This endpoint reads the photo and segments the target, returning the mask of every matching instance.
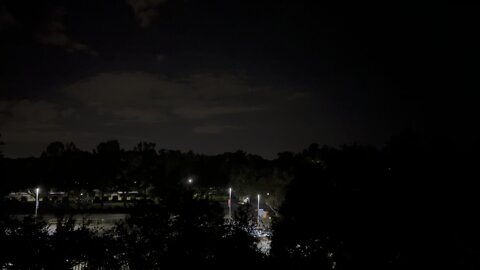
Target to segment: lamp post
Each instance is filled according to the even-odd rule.
[[[35,219],[36,221],[38,211],[39,203],[38,197],[39,195],[39,188],[37,187],[35,191],[36,191],[36,198],[35,213]]]
[[[228,191],[228,218],[232,219],[232,188],[229,188]]]
[[[257,199],[258,203],[257,201],[258,204],[257,205],[257,226],[261,225],[260,224],[260,207],[259,209],[260,205],[260,194],[258,194],[257,197],[258,201]]]

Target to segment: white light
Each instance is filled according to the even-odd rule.
[[[257,226],[261,225],[260,224],[260,207],[259,209],[260,205],[260,194],[257,195],[258,199],[257,204],[258,202],[257,211]]]
[[[38,198],[39,194],[39,190],[40,190],[37,186],[36,191],[36,196],[35,211],[35,223],[36,221],[37,215],[39,204],[39,200]]]
[[[188,183],[192,183],[193,180],[190,178],[188,179]]]
[[[228,202],[229,212],[229,217],[231,220],[232,215],[231,217],[231,205],[232,201],[231,203],[232,192],[232,188],[230,186],[229,191],[229,198]]]
[[[265,195],[269,196],[271,194],[268,193]]]

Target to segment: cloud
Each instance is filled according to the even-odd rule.
[[[174,110],[175,114],[187,118],[196,119],[203,118],[207,118],[211,116],[219,115],[224,114],[241,113],[246,112],[253,112],[263,110],[265,109],[261,107],[253,107],[231,106],[227,106],[209,107],[199,106],[197,107],[182,107]]]
[[[46,144],[56,140],[67,141],[81,141],[90,140],[96,143],[102,139],[112,138],[112,136],[106,135],[104,131],[100,131],[89,123],[84,123],[82,128],[75,128],[75,122],[78,116],[76,109],[63,106],[59,104],[42,100],[37,101],[28,99],[10,100],[0,101],[0,132],[7,145],[16,145],[18,151],[23,152],[22,147],[26,144],[39,143]],[[118,137],[125,137],[120,134],[114,134]],[[79,124],[83,121],[77,121]]]
[[[159,54],[157,54],[155,58],[158,62],[161,62],[165,60],[165,55]]]
[[[195,133],[202,134],[219,134],[225,131],[226,130],[236,129],[240,129],[240,127],[231,125],[208,125],[206,126],[201,126],[193,128],[193,132]]]
[[[140,26],[145,28],[151,25],[153,21],[159,16],[158,9],[161,5],[167,2],[167,0],[127,0],[127,3],[133,8],[135,15],[140,21]]]
[[[14,14],[6,7],[0,6],[0,29],[15,26],[20,30],[21,35],[27,34],[27,36],[31,34],[33,39],[46,46],[58,47],[70,52],[81,52],[87,54],[96,56],[98,53],[87,45],[75,39],[69,34],[65,25],[63,22],[67,20],[67,9],[58,7],[54,8],[53,7],[45,8],[40,2],[38,5],[34,4],[28,8],[32,10],[24,14]],[[22,9],[17,9],[18,11]]]
[[[35,101],[24,99],[25,100],[13,101],[4,101],[0,102],[0,119],[1,127],[10,130],[20,131],[37,130],[44,130],[58,128],[60,122],[63,117],[62,115],[64,111],[56,104],[44,101]]]
[[[112,113],[115,116],[121,118],[126,121],[130,122],[143,123],[156,123],[166,121],[166,118],[162,115],[158,113],[154,110],[139,109],[137,108],[126,107],[117,110],[113,110]]]
[[[54,20],[49,23],[45,29],[37,34],[37,38],[39,42],[43,44],[48,46],[59,47],[64,49],[69,52],[81,52],[95,56],[99,54],[94,50],[88,47],[86,44],[76,41],[66,34],[66,28],[64,24],[56,20]]]
[[[294,92],[290,94],[287,98],[291,100],[296,99],[302,99],[307,98],[309,97],[311,93],[310,92],[302,91],[296,91],[298,92]]]
[[[216,76],[206,74],[190,76],[183,80],[171,80],[154,74],[142,72],[123,72],[121,73],[101,73],[69,85],[62,89],[69,97],[102,115],[109,115],[116,120],[127,122],[148,123],[155,123],[169,121],[173,119],[203,119],[230,114],[249,113],[267,109],[258,97],[262,90],[251,87],[242,79],[235,76],[227,75]]]
[[[8,26],[16,25],[18,23],[14,15],[6,9],[4,8],[0,8],[0,23],[2,23]]]

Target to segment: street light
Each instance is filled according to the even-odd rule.
[[[228,216],[231,220],[232,218],[232,188],[229,188],[228,191]]]
[[[192,178],[189,178],[188,181],[189,185],[190,184],[193,182]]]
[[[35,214],[35,219],[36,221],[38,211],[39,203],[38,197],[39,195],[39,189],[37,186],[36,191],[36,199]]]
[[[257,195],[258,200],[256,201],[258,201],[257,212],[257,226],[259,226],[260,222],[260,207],[259,209],[260,205],[260,194]]]

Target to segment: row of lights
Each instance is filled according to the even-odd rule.
[[[261,224],[260,223],[260,194],[257,194],[257,225]],[[229,188],[229,198],[228,202],[229,210],[229,217],[231,220],[231,200],[232,188]],[[247,196],[247,201],[249,201],[249,199]],[[267,197],[269,194],[270,193],[267,193]]]
[[[229,219],[233,218],[232,217],[231,204],[232,189],[231,186],[228,190],[229,196],[228,202],[229,212]],[[260,194],[257,194],[257,223],[259,226],[260,220]],[[193,183],[193,179],[192,178],[188,178],[187,182],[189,183],[187,184],[191,184]],[[271,194],[267,193],[265,194],[268,196]],[[248,196],[247,199],[249,202]]]
[[[37,218],[39,203],[38,197],[39,195],[40,188],[37,187],[35,190],[36,191],[36,195],[35,214],[35,219]],[[260,194],[257,194],[257,224],[259,224],[260,214]],[[230,220],[232,218],[231,211],[231,203],[232,189],[231,187],[228,189],[229,193],[229,198],[228,202],[229,212],[229,216]],[[189,185],[193,183],[193,179],[189,177],[188,181]],[[267,197],[268,196],[271,194],[267,193]],[[248,201],[248,196],[247,199]]]

